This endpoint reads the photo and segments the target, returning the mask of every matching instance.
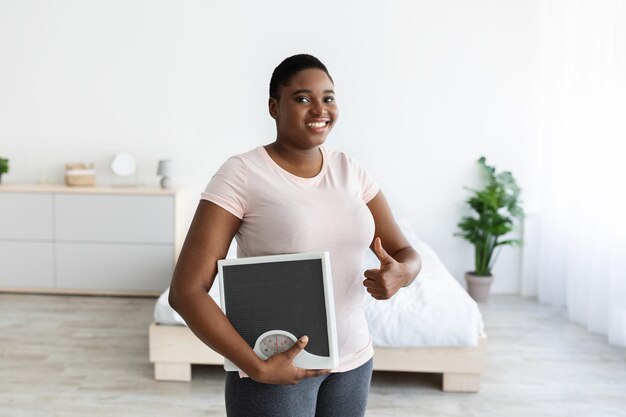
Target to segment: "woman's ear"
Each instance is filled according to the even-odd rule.
[[[271,97],[270,96],[268,103],[268,107],[270,115],[273,119],[277,120],[278,114],[278,104],[277,100]]]

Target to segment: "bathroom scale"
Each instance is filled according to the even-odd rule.
[[[303,334],[309,337],[308,345],[294,359],[294,366],[306,369],[334,369],[338,364],[338,352],[333,291],[329,252],[314,252],[218,260],[221,308],[236,330],[260,358],[265,360],[277,353],[287,351]],[[225,371],[238,371],[239,367],[225,358]]]

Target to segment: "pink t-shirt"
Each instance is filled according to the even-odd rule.
[[[212,177],[201,197],[218,205],[242,220],[236,239],[238,246],[237,257],[244,257],[316,251],[328,251],[330,256],[335,302],[339,355],[339,366],[333,371],[341,372],[353,369],[367,362],[374,355],[366,318],[363,310],[364,294],[362,260],[374,237],[374,220],[366,204],[379,192],[378,185],[362,166],[342,152],[327,150],[322,146],[323,164],[319,174],[312,178],[302,178],[289,173],[273,161],[262,145],[250,151],[229,158]]]

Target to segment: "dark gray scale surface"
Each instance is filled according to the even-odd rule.
[[[309,335],[309,342],[305,349],[312,354],[326,357],[330,356],[321,259],[315,259],[239,265],[224,265],[222,276],[224,285],[225,313],[235,328],[251,347],[255,345],[257,338],[268,330],[283,330],[291,333],[298,338],[304,335]]]

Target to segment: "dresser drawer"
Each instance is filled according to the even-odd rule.
[[[57,243],[57,288],[68,289],[74,289],[148,291],[161,292],[167,288],[170,284],[174,268],[172,255],[174,250],[172,245],[141,245],[127,244],[121,245],[84,243],[80,244],[66,243]]]
[[[32,242],[10,241],[0,241],[0,287],[19,288],[50,288],[54,286],[54,244],[51,242]]]
[[[49,240],[53,240],[53,198],[52,194],[20,193],[0,193],[0,239],[16,239]]]
[[[0,291],[41,291],[46,292],[132,294],[158,294],[169,286],[172,276],[177,252],[181,245],[180,224],[181,209],[180,204],[181,190],[164,190],[159,188],[143,187],[116,188],[103,186],[83,187],[68,187],[61,185],[8,185],[0,186]]]
[[[101,195],[69,195],[59,194],[55,196],[56,240],[61,241],[107,242],[154,243],[174,244],[174,198],[169,196]]]

